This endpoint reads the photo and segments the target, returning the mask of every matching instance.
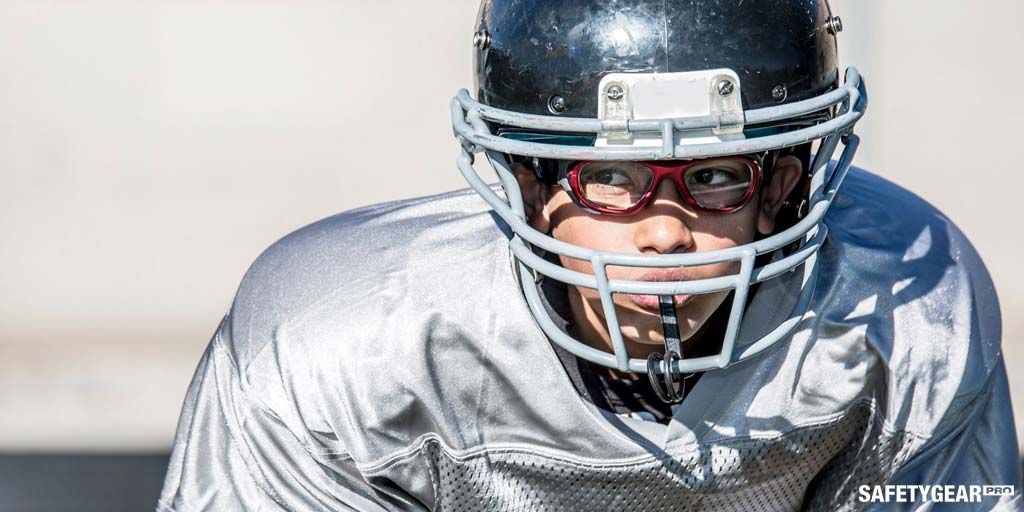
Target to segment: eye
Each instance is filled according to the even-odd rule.
[[[589,181],[595,184],[607,186],[623,186],[632,184],[632,180],[621,171],[610,169],[601,169],[593,171]]]
[[[686,188],[699,206],[711,210],[734,207],[750,196],[750,187],[753,182],[753,169],[742,162],[729,160],[704,162],[702,167],[695,168],[688,172],[685,177]]]
[[[691,175],[691,183],[704,186],[726,185],[735,183],[740,180],[735,171],[727,168],[713,167],[711,168],[706,168],[694,171]]]
[[[644,194],[652,179],[652,171],[643,165],[633,162],[591,162],[582,167],[579,171],[578,180],[579,187],[576,192],[584,199],[594,204],[614,209],[626,209],[635,205]]]

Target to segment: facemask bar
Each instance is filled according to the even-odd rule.
[[[543,331],[554,341],[581,358],[623,371],[647,372],[647,361],[628,357],[611,294],[616,293],[651,295],[698,294],[735,289],[722,350],[718,355],[673,361],[671,371],[688,373],[724,367],[745,360],[789,335],[796,327],[809,306],[817,270],[816,255],[827,234],[823,218],[850,165],[859,141],[851,130],[866,108],[865,89],[855,68],[850,68],[842,88],[802,102],[744,112],[747,125],[780,121],[813,112],[841,103],[840,114],[827,122],[785,133],[743,140],[674,146],[675,131],[716,126],[717,121],[708,117],[631,121],[628,129],[641,132],[661,128],[662,148],[604,147],[579,147],[510,140],[493,135],[485,121],[537,130],[580,133],[597,133],[604,129],[601,120],[540,116],[504,111],[478,104],[463,89],[452,102],[453,127],[463,146],[457,164],[464,177],[516,234],[510,242],[526,300]],[[505,153],[546,158],[600,160],[647,160],[697,158],[764,151],[795,145],[824,138],[812,163],[810,207],[806,216],[787,230],[764,239],[733,248],[689,254],[645,255],[600,252],[562,242],[532,228],[527,222],[521,193]],[[573,285],[598,290],[614,354],[592,348],[558,329],[546,314],[535,281],[542,275]],[[750,285],[781,275],[803,264],[800,294],[790,316],[769,333],[736,351],[735,347]],[[739,273],[707,279],[675,282],[649,282],[608,279],[608,265],[655,268],[698,266],[721,262],[740,262]],[[473,167],[473,153],[484,151],[504,186],[507,199],[501,197],[482,180]],[[539,257],[530,246],[591,263],[593,275],[572,271]],[[755,269],[755,258],[787,246],[802,238],[795,252]],[[845,147],[835,166],[828,164],[841,139]]]

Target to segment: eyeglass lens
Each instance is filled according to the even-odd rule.
[[[654,184],[655,172],[652,166],[637,162],[610,161],[585,163],[579,170],[579,187],[586,200],[596,205],[615,210],[627,210],[637,206]],[[682,177],[682,184],[698,207],[710,210],[719,210],[735,207],[746,198],[753,178],[753,170],[747,163],[734,159],[709,159],[687,167]]]

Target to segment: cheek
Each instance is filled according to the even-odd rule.
[[[553,221],[552,235],[558,240],[578,246],[599,251],[614,252],[633,252],[627,248],[619,247],[616,242],[628,239],[629,234],[625,232],[620,233],[621,226],[604,223],[593,218],[584,212],[580,212],[580,214],[564,219]],[[561,265],[568,269],[587,274],[594,274],[593,269],[589,261],[576,259],[565,256],[560,256]]]
[[[609,222],[586,212],[576,206],[562,190],[551,198],[548,207],[551,223],[551,233],[553,237],[564,242],[598,251],[632,253],[637,252],[634,242],[634,229],[631,223]],[[686,224],[694,239],[696,250],[700,252],[725,249],[751,242],[755,239],[759,201],[756,197],[753,201],[740,211],[724,215],[708,215],[689,219]],[[739,264],[734,262],[708,265],[695,268],[695,277],[712,277],[738,272]],[[565,268],[587,274],[594,274],[590,262],[561,256],[561,263]],[[612,270],[613,274],[629,275],[630,271],[618,271]]]
[[[563,190],[553,197],[548,205],[551,224],[551,233],[553,237],[564,242],[593,250],[609,252],[633,252],[630,245],[632,238],[632,228],[629,223],[613,222],[599,216],[588,213],[575,205]],[[582,263],[589,267],[588,261]]]
[[[584,212],[577,216],[554,223],[552,234],[555,238],[571,244],[600,251],[632,252],[625,246],[632,237],[631,231],[627,225],[599,221],[592,216]]]
[[[741,210],[730,214],[698,217],[690,222],[689,226],[698,251],[708,251],[729,248],[749,243],[755,240],[758,217],[758,204],[755,200]]]
[[[696,249],[701,252],[728,249],[752,242],[755,237],[757,216],[750,213],[756,211],[752,208],[747,212],[746,210],[733,214],[727,219],[723,216],[706,228],[695,224],[692,231]],[[741,265],[738,261],[730,261],[695,267],[695,273],[701,277],[714,277],[738,273]]]

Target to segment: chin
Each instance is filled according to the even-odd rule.
[[[623,319],[620,318],[621,331],[624,338],[629,341],[642,345],[658,346],[664,344],[664,336],[660,319],[654,323],[649,322],[645,322],[639,327],[635,324],[623,323]],[[697,324],[692,324],[684,320],[685,328],[682,324],[679,332],[681,341],[688,341],[704,322]],[[645,336],[640,334],[645,332]]]

